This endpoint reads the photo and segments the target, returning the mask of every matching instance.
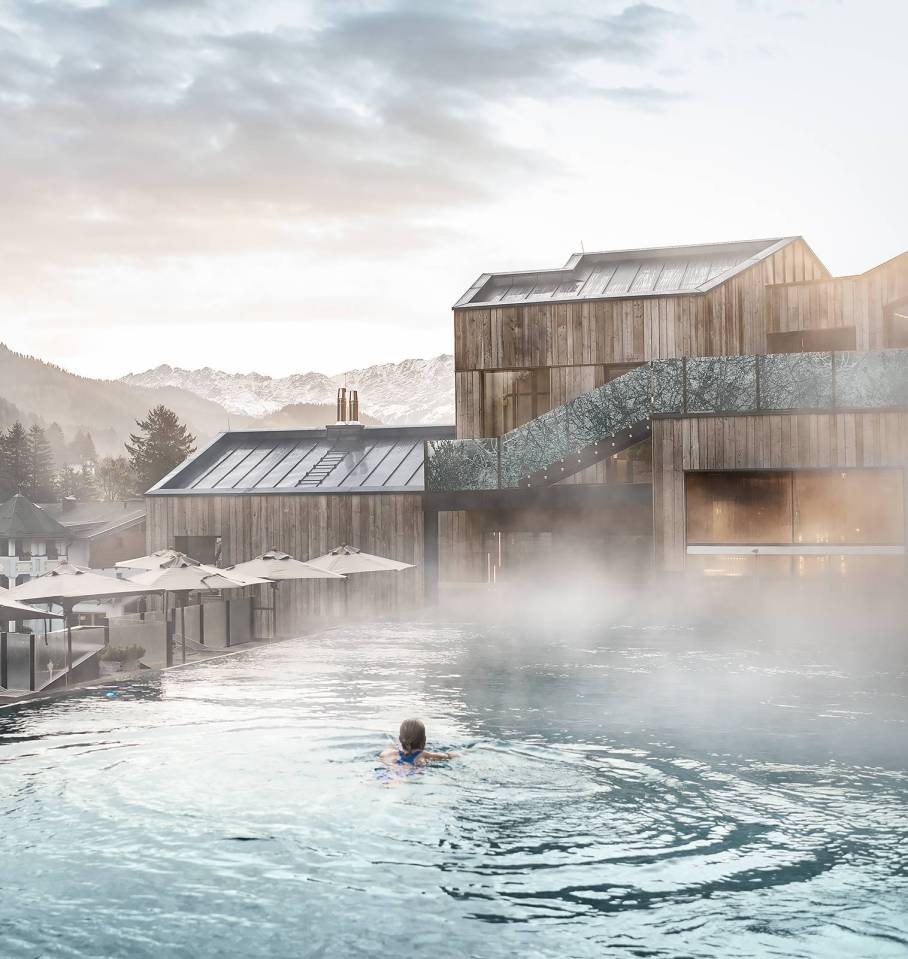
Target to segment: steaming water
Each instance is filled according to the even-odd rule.
[[[685,630],[595,629],[569,638],[510,629],[411,625],[336,630],[122,687],[113,699],[102,690],[1,714],[0,951],[4,957],[343,957],[387,955],[444,957],[631,956],[903,956],[908,954],[908,759],[904,657],[869,653],[835,656],[814,646],[779,655],[754,642],[735,649]],[[464,750],[453,762],[396,779],[376,774],[375,755],[403,715],[425,716],[432,744]]]

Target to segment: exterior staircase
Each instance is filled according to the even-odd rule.
[[[892,349],[875,352],[823,352],[684,358],[651,361],[496,438],[428,441],[425,453],[426,490],[435,492],[524,488],[555,483],[612,454],[639,442],[649,436],[654,416],[737,415],[908,407],[908,350]]]

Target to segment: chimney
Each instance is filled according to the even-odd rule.
[[[348,414],[349,414],[349,421],[355,422],[359,422],[359,414],[358,391],[356,390],[351,391],[351,396]]]
[[[346,387],[339,387],[337,393],[336,420],[337,424],[345,423],[347,419],[347,410]]]

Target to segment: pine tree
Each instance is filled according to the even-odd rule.
[[[141,491],[150,488],[194,451],[195,437],[190,434],[174,412],[162,404],[150,410],[145,420],[136,422],[142,433],[130,435],[130,443],[125,444],[130,464],[138,479]]]
[[[60,426],[57,422],[52,422],[45,431],[45,436],[50,448],[51,453],[55,464],[58,469],[62,468],[69,460],[66,441],[62,430]]]
[[[101,460],[95,470],[95,482],[102,499],[110,501],[122,501],[136,495],[139,483],[126,457],[107,457]]]
[[[28,448],[28,483],[25,491],[27,496],[34,502],[46,502],[53,497],[53,486],[54,464],[51,448],[41,427],[36,424],[29,429],[27,436]]]
[[[5,499],[17,492],[26,492],[28,488],[29,474],[29,444],[28,435],[21,422],[16,421],[8,431],[0,437],[0,491]]]
[[[59,497],[72,497],[83,502],[91,501],[98,499],[98,493],[92,472],[84,468],[79,468],[67,463],[59,472],[56,479],[56,492]]]
[[[69,445],[69,453],[73,463],[77,463],[83,465],[87,463],[93,463],[97,461],[97,455],[94,443],[90,432],[79,430]]]

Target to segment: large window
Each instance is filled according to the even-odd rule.
[[[853,469],[849,470],[824,470],[688,473],[686,479],[687,501],[687,541],[689,545],[803,545],[884,546],[904,544],[903,476],[900,470],[878,469]]]
[[[546,368],[527,370],[483,372],[483,436],[499,436],[546,412],[551,408],[550,395],[550,371]]]
[[[687,540],[689,544],[779,544],[792,543],[791,473],[777,472],[741,473],[731,472],[693,473],[687,475]]]

